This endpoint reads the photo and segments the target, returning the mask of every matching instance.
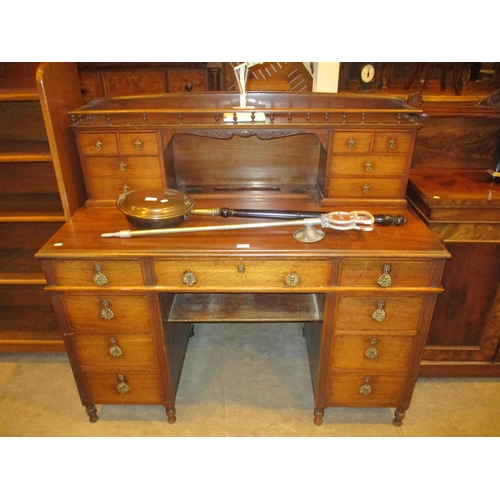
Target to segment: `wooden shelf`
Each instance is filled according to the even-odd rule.
[[[59,194],[41,193],[8,193],[1,196],[0,201],[0,222],[64,222],[65,218],[63,212],[61,200]]]
[[[5,351],[31,351],[35,350],[41,352],[60,352],[64,351],[64,347],[61,334],[53,308],[48,306],[35,307],[31,305],[26,306],[8,307],[0,306],[0,322],[2,326],[0,333],[0,350]]]
[[[64,352],[64,346],[50,298],[44,289],[46,282],[42,267],[34,255],[43,245],[85,201],[85,190],[73,136],[70,132],[71,122],[67,111],[83,104],[76,65],[72,63],[5,63],[0,63],[0,351]]]
[[[0,101],[39,101],[40,99],[37,89],[36,88],[0,88]]]
[[[52,162],[52,157],[48,141],[20,140],[2,140],[0,143],[0,163],[9,162]]]
[[[213,294],[177,294],[174,299],[171,308],[165,321],[174,322],[261,322],[322,321],[322,308],[317,306],[319,301],[316,294],[279,294],[255,293],[242,294],[217,293]]]

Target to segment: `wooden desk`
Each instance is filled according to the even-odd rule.
[[[198,322],[287,321],[302,322],[309,357],[314,397],[314,422],[321,425],[325,409],[331,406],[396,407],[394,424],[400,426],[411,399],[436,297],[441,292],[440,279],[448,254],[424,223],[407,209],[404,195],[417,127],[410,117],[414,110],[398,100],[346,99],[324,94],[292,96],[288,93],[250,96],[266,116],[266,123],[222,123],[223,114],[237,104],[238,94],[105,100],[73,112],[74,119],[90,200],[36,255],[43,263],[80,395],[92,423],[97,420],[95,404],[145,404],[164,405],[171,424],[176,420],[175,398],[192,325]],[[126,189],[152,186],[174,188],[190,194],[199,208],[222,207],[311,211],[330,211],[341,206],[381,213],[398,211],[409,219],[405,226],[376,227],[372,232],[327,230],[325,238],[317,243],[298,243],[288,227],[139,237],[130,239],[102,238],[100,234],[129,228],[125,216],[114,207],[116,196]],[[191,215],[184,225],[228,224],[226,220]]]

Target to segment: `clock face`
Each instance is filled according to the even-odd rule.
[[[368,64],[362,68],[361,74],[361,78],[364,83],[368,83],[374,80],[375,70],[373,66],[374,65]]]

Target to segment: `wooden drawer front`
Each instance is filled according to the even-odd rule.
[[[404,176],[406,171],[407,159],[405,156],[378,156],[374,155],[350,156],[347,155],[343,156],[335,156],[332,158],[330,175],[335,176],[354,176],[363,177],[368,180],[373,176]]]
[[[117,70],[108,70],[102,71],[102,78],[107,97],[120,96],[154,94],[163,93],[166,91],[164,70],[143,70],[137,69],[129,71],[119,69]]]
[[[410,363],[413,350],[414,337],[410,336],[370,335],[363,334],[361,335],[334,335],[331,354],[331,366],[335,368],[344,369],[362,369],[366,370],[379,369],[402,371],[406,370]]]
[[[118,333],[150,333],[151,329],[148,298],[146,296],[124,295],[78,295],[68,294],[63,297],[64,306],[66,313],[66,318],[70,327],[70,331],[76,334],[81,333],[101,333],[107,335]]]
[[[371,151],[372,141],[372,132],[360,132],[355,131],[351,132],[334,132],[333,143],[333,154],[344,153],[358,154],[361,153],[367,153]]]
[[[148,178],[161,178],[160,165],[159,158],[154,156],[132,156],[128,157],[90,157],[85,160],[85,171],[87,176],[96,177],[110,177],[118,179],[127,179],[131,178],[135,179]]]
[[[121,133],[118,135],[119,149],[121,154],[132,155],[157,155],[158,151],[157,138],[156,133],[151,132],[149,133]]]
[[[406,379],[406,375],[402,374],[382,374],[367,372],[348,373],[331,371],[330,376],[329,385],[327,391],[327,404],[330,406],[373,406],[390,407],[397,406],[400,402],[405,391]]]
[[[83,374],[85,385],[91,401],[96,404],[147,404],[158,405],[162,404],[162,395],[160,382],[157,374],[149,372],[135,372],[123,370],[124,371],[84,372]],[[121,392],[117,389],[120,383],[125,383],[128,389],[128,392]]]
[[[347,259],[341,262],[339,281],[339,285],[345,287],[374,287],[378,288],[411,287],[428,287],[433,285],[432,280],[434,266],[432,261],[408,261],[380,260],[363,260]]]
[[[112,133],[83,133],[78,135],[78,140],[82,154],[85,155],[109,155],[118,154],[118,147],[116,134]]]
[[[116,199],[122,194],[128,191],[132,191],[141,188],[164,188],[162,178],[140,178],[132,177],[127,174],[123,176],[117,175],[116,178],[91,177],[87,179],[87,184],[89,197],[93,199]]]
[[[359,331],[368,330],[376,332],[382,335],[386,332],[398,332],[413,333],[417,331],[424,300],[422,296],[408,297],[394,295],[388,296],[382,295],[378,296],[350,297],[341,297],[339,301],[336,322],[336,331]],[[378,322],[373,316],[375,312],[386,316]]]
[[[298,289],[310,287],[327,287],[329,282],[329,261],[313,261],[309,262],[287,261],[222,261],[164,261],[155,263],[155,272],[158,286],[183,287],[193,289],[207,287],[221,289],[238,289],[247,290],[253,288],[273,288]],[[186,272],[194,274],[197,282],[191,285],[182,282]],[[298,276],[299,280],[297,284],[294,274]]]
[[[399,198],[404,197],[406,185],[406,179],[402,178],[366,178],[362,179],[354,178],[347,178],[331,177],[328,192],[329,197],[350,198],[363,198],[367,199],[380,198]]]
[[[208,80],[207,71],[200,69],[168,69],[168,92],[203,92],[208,91]]]
[[[140,286],[144,284],[141,261],[117,261],[95,260],[69,260],[67,261],[52,261],[52,265],[56,281],[56,283],[50,283],[62,286],[84,286],[101,288],[105,288],[111,286]]]
[[[156,362],[155,353],[151,335],[143,334],[135,334],[113,333],[108,335],[98,334],[87,334],[73,335],[73,340],[78,356],[80,364],[84,369],[91,367],[103,369],[114,369],[156,370]]]
[[[391,132],[377,132],[374,134],[373,147],[372,151],[375,153],[402,154],[407,154],[410,152],[412,143],[412,136],[410,133],[398,132],[395,133]]]

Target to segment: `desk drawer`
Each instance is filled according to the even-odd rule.
[[[147,188],[155,189],[164,187],[163,182],[161,178],[138,178],[134,176],[130,176],[127,172],[122,175],[117,174],[114,178],[102,177],[91,177],[87,178],[87,185],[89,197],[93,199],[111,199],[115,200],[121,195],[129,191],[133,191],[138,189]]]
[[[358,331],[369,330],[382,335],[386,332],[398,332],[415,333],[418,329],[420,317],[424,302],[423,296],[405,297],[395,295],[387,296],[382,294],[378,296],[340,297],[338,304],[335,331]]]
[[[144,282],[141,263],[140,261],[117,261],[95,260],[70,260],[66,261],[52,261],[52,266],[54,273],[56,282],[51,284],[62,286],[80,286],[102,288],[112,286],[142,286]]]
[[[312,261],[308,262],[298,261],[234,261],[159,261],[155,262],[155,273],[158,286],[197,288],[235,289],[247,290],[255,288],[273,288],[298,289],[312,287],[326,287],[329,283],[329,277],[330,261]]]
[[[140,334],[112,333],[108,335],[100,334],[81,334],[72,336],[73,343],[77,352],[80,364],[84,369],[93,368],[108,369],[115,370],[119,369],[144,370],[155,370],[157,365],[156,363],[155,352],[151,335]]]
[[[397,406],[400,402],[404,393],[407,377],[405,374],[383,373],[384,374],[365,372],[339,372],[331,371],[327,393],[327,405],[332,406],[341,406],[392,407]]]
[[[91,155],[114,155],[118,154],[118,145],[117,138],[115,133],[80,133],[78,136],[78,141],[81,153],[86,156]]]
[[[401,156],[354,155],[352,155],[345,155],[341,156],[333,156],[331,164],[330,175],[337,176],[351,176],[363,177],[368,180],[373,176],[399,176],[403,177],[406,171],[407,163],[407,156]]]
[[[359,131],[349,131],[345,132],[334,132],[333,143],[333,150],[334,154],[343,153],[355,154],[368,153],[371,151],[372,139],[372,132],[370,131],[363,132]]]
[[[372,152],[376,153],[395,154],[401,154],[405,155],[410,152],[413,141],[413,137],[411,133],[399,132],[376,132],[374,136]]]
[[[354,370],[358,369],[367,370],[386,370],[405,371],[410,364],[413,350],[414,336],[403,336],[381,335],[374,334],[369,336],[364,333],[359,335],[335,335],[333,339],[331,355],[331,365],[333,368]]]
[[[328,196],[333,198],[370,199],[392,199],[404,197],[407,182],[405,178],[379,178],[375,177],[363,178],[353,178],[331,177],[329,181]]]
[[[121,154],[130,155],[157,155],[158,153],[157,134],[153,132],[142,132],[133,133],[119,133],[118,136],[119,149]]]
[[[161,387],[157,373],[147,372],[135,372],[124,370],[123,371],[83,372],[85,386],[91,401],[96,404],[145,404],[158,405],[162,404],[162,399]]]
[[[433,286],[433,271],[434,267],[432,261],[376,260],[366,260],[346,259],[341,262],[339,281],[339,286],[352,287],[374,287],[378,288],[411,287],[426,287]]]
[[[160,163],[159,158],[155,156],[118,156],[116,157],[90,157],[85,160],[85,169],[87,176],[95,177],[130,178],[161,178]]]
[[[105,294],[93,295],[67,294],[61,297],[71,332],[76,334],[83,333],[101,333],[107,335],[113,335],[117,333],[150,333],[151,329],[148,297],[136,295],[113,295]]]

